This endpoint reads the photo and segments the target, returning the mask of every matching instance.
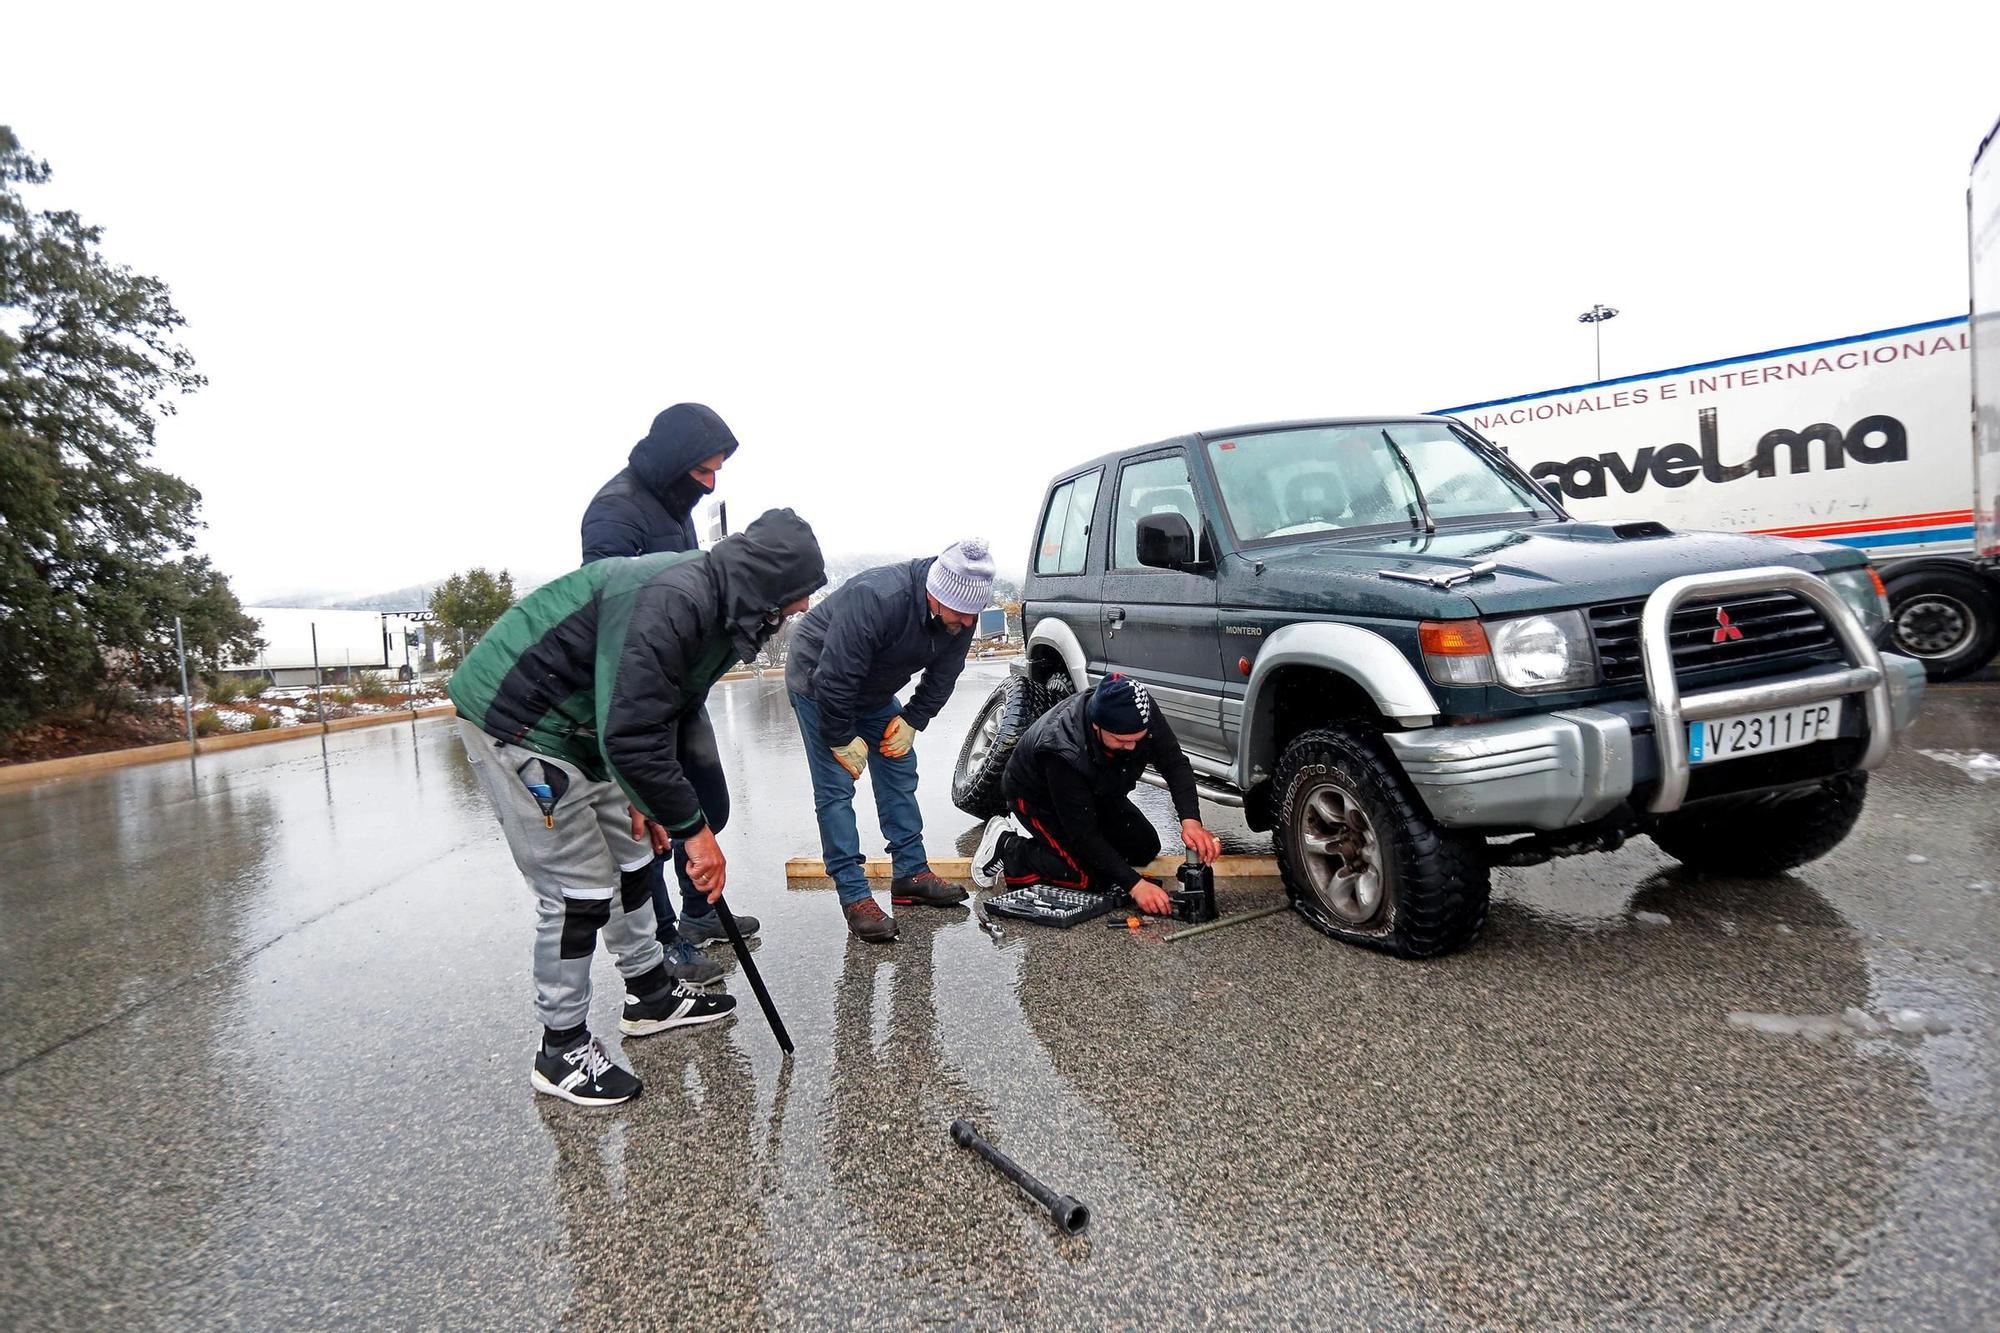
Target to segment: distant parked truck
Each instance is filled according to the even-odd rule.
[[[1974,456],[1974,507],[1982,569],[2000,581],[2000,123],[1996,123],[1975,154],[1967,192]]]
[[[1732,530],[1821,541],[1864,550],[1887,583],[1895,649],[1921,660],[1934,681],[1975,671],[2000,651],[2000,582],[1976,556],[1971,441],[1967,410],[1971,395],[1968,320],[1960,316],[1826,341],[1444,409],[1501,446],[1580,518],[1606,522],[1656,520],[1680,530]]]
[[[252,606],[243,609],[260,623],[259,634],[267,646],[252,658],[230,661],[224,670],[265,672],[279,686],[314,684],[315,645],[319,666],[328,679],[363,670],[400,670],[404,664],[404,634],[407,629],[406,618],[376,611]]]

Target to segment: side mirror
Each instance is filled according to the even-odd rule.
[[[1137,559],[1142,566],[1171,570],[1184,570],[1196,564],[1195,538],[1188,520],[1176,511],[1142,516],[1137,520],[1136,535]]]

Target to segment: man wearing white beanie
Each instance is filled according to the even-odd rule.
[[[826,870],[835,883],[850,931],[867,941],[889,943],[898,934],[894,919],[876,904],[868,887],[852,803],[856,781],[870,763],[877,818],[892,861],[891,900],[896,905],[950,906],[964,900],[965,891],[931,872],[924,849],[914,739],[943,708],[962,670],[978,618],[990,595],[995,568],[985,541],[967,538],[934,557],[870,569],[848,580],[799,621],[787,661],[786,681],[805,743]],[[896,696],[920,672],[923,680],[905,703]]]

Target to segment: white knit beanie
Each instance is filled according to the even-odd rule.
[[[994,577],[994,563],[984,539],[972,538],[953,543],[931,564],[926,581],[927,592],[946,607],[964,614],[975,614],[986,607]]]

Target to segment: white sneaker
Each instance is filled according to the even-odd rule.
[[[1012,814],[994,817],[989,820],[982,834],[981,840],[970,861],[969,876],[974,884],[983,889],[992,888],[1002,877],[1004,867],[1001,851],[1003,835],[1010,833],[1025,837],[1025,832]]]

